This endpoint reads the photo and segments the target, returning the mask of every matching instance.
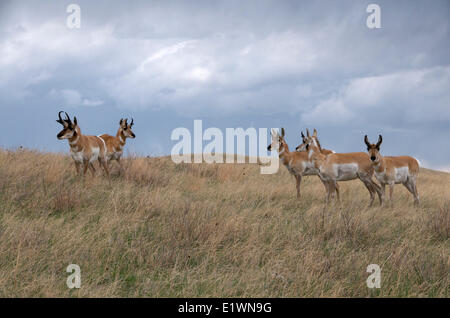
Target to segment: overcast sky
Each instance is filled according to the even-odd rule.
[[[10,148],[21,146],[49,151],[68,151],[67,142],[55,139],[61,127],[55,122],[59,109],[77,117],[84,134],[116,133],[119,118],[134,116],[136,139],[127,141],[127,149],[142,155],[167,155],[176,142],[170,140],[171,131],[179,126],[193,130],[193,119],[202,119],[204,128],[248,127],[284,127],[291,150],[299,143],[301,129],[317,127],[322,145],[338,152],[365,151],[363,138],[366,133],[373,142],[380,133],[384,137],[382,153],[386,155],[412,155],[419,159],[423,166],[450,171],[450,1],[264,1],[258,0],[220,1],[1,1],[0,6],[0,104],[3,119],[0,131],[0,146]],[[66,26],[67,7],[72,2],[81,6],[81,29],[71,29]],[[376,2],[381,8],[381,29],[368,29],[366,6]]]

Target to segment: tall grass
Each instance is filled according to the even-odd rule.
[[[418,185],[422,206],[414,208],[412,196],[401,185],[395,186],[395,207],[383,208],[377,206],[368,209],[369,193],[359,181],[341,182],[342,210],[336,205],[330,207],[322,219],[324,189],[317,177],[303,177],[301,200],[296,199],[294,181],[283,166],[276,175],[261,175],[257,164],[175,164],[168,158],[129,158],[124,161],[125,172],[121,174],[113,161],[111,186],[99,168],[96,176],[77,177],[72,161],[68,156],[24,150],[18,151],[0,150],[0,296],[7,297],[304,297],[449,297],[450,174],[421,169]],[[368,289],[366,267],[374,262],[382,267],[381,289]],[[81,267],[81,289],[68,289],[66,267],[73,263]]]

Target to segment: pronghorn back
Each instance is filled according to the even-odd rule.
[[[383,157],[388,166],[391,166],[397,168],[408,167],[409,173],[413,175],[417,175],[419,172],[419,165],[418,161],[414,158],[410,156],[385,156]]]

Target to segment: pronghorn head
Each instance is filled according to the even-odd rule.
[[[300,151],[299,152],[308,150],[309,146],[313,145],[320,149],[321,151],[321,146],[317,136],[317,131],[315,128],[312,135],[311,136],[308,129],[306,129],[307,134],[306,138],[302,131],[301,134],[302,140],[302,144],[296,147],[296,151]]]
[[[281,128],[281,136],[277,131],[273,130],[271,132],[271,144],[268,145],[267,150],[270,151],[276,151],[281,152],[287,148],[287,146],[285,140],[284,141],[285,132],[284,128]]]
[[[378,163],[380,159],[380,146],[382,142],[382,137],[380,134],[379,137],[378,142],[375,144],[371,144],[368,139],[367,135],[365,135],[364,140],[365,144],[367,145],[367,149],[371,160],[373,163]]]
[[[135,138],[135,135],[133,131],[132,132],[132,127],[134,124],[134,120],[133,117],[130,124],[127,123],[127,119],[121,119],[119,123],[120,125],[121,132],[125,139],[126,138]]]
[[[62,130],[57,134],[57,138],[61,140],[64,139],[68,139],[72,138],[78,134],[80,133],[79,126],[78,128],[76,116],[74,119],[72,123],[72,121],[66,112],[64,112],[66,116],[66,119],[62,119],[61,116],[62,111],[61,110],[58,114],[59,120],[55,120],[62,125],[63,125],[63,130]]]

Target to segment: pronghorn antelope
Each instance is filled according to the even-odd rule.
[[[99,137],[103,139],[106,144],[107,156],[106,154],[108,165],[111,160],[116,160],[119,165],[121,170],[123,170],[122,164],[120,160],[123,153],[123,149],[125,145],[127,138],[135,138],[135,135],[132,130],[132,126],[134,125],[134,120],[132,119],[130,124],[127,123],[127,119],[120,119],[119,128],[115,137],[107,134],[100,135]]]
[[[270,151],[274,150],[278,151],[280,160],[281,160],[288,170],[296,179],[297,198],[300,198],[300,184],[303,176],[312,175],[318,175],[318,170],[309,162],[307,152],[290,152],[287,144],[284,139],[285,133],[284,127],[281,130],[281,135],[279,135],[277,131],[271,132],[272,140],[267,149]],[[326,189],[327,193],[334,193],[335,190],[338,198],[339,198],[339,189],[337,183],[334,181],[325,181],[321,179]]]
[[[401,183],[413,194],[415,206],[419,204],[419,197],[416,184],[419,171],[419,165],[417,160],[409,156],[382,156],[380,153],[380,146],[382,142],[382,137],[380,134],[377,144],[372,144],[370,143],[366,135],[364,139],[374,170],[376,179],[380,182],[383,198],[385,197],[385,187],[387,183],[389,186],[389,200],[392,205],[394,185]]]
[[[109,177],[109,172],[106,160],[106,146],[104,141],[100,138],[96,136],[82,135],[81,131],[77,123],[76,117],[73,118],[73,123],[67,113],[65,111],[66,119],[62,119],[61,116],[62,110],[58,114],[59,119],[55,120],[63,126],[63,130],[58,133],[57,137],[59,140],[68,139],[71,155],[74,161],[77,173],[81,174],[81,166],[83,166],[83,176],[87,173],[88,166],[93,176],[95,173],[95,169],[92,163],[96,160],[98,160],[105,171],[107,176]]]
[[[326,149],[321,147],[317,136],[317,131],[315,128],[311,137],[308,129],[306,129],[307,135],[308,138],[312,137],[312,140],[317,147],[321,150],[322,154],[323,154],[327,155],[331,153],[335,153],[335,151]],[[301,135],[303,142],[306,138],[303,133],[304,132],[301,132]],[[301,145],[300,145],[296,147],[296,151],[301,151],[300,149]],[[304,150],[305,149],[301,150],[304,151]]]
[[[321,179],[325,181],[346,181],[356,179],[360,179],[369,191],[370,195],[370,206],[372,205],[375,197],[375,193],[377,193],[379,197],[380,203],[382,203],[382,195],[380,187],[375,182],[372,178],[374,171],[368,155],[364,152],[346,153],[331,153],[327,155],[322,153],[320,143],[317,138],[312,138],[311,136],[303,139],[303,144],[297,147],[299,151],[307,150],[308,160],[313,163],[315,168],[318,169],[318,173]],[[328,203],[331,194],[328,191],[326,202]]]

